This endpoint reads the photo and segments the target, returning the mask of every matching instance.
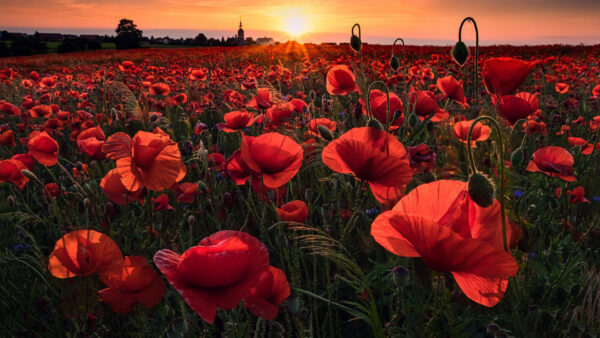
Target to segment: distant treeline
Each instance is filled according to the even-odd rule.
[[[0,34],[0,57],[22,56],[49,53],[63,53],[87,51],[103,49],[114,49],[117,38],[116,36],[93,36],[93,38],[80,36],[66,35],[55,34],[60,37],[49,40],[43,34],[37,33],[31,35],[10,33],[3,31]],[[142,47],[154,47],[162,45],[167,46],[171,45],[175,46],[236,46],[240,45],[240,41],[233,37],[217,39],[213,38],[207,38],[202,32],[194,38],[182,38],[176,39],[168,37],[143,37],[140,41]],[[245,41],[244,45],[251,45],[256,43],[253,38],[247,37]]]

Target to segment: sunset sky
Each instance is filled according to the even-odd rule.
[[[168,0],[60,0],[56,1],[40,0],[0,0],[0,29],[9,31],[113,34],[120,18],[131,18],[147,36],[193,37],[200,31],[211,37],[234,36],[241,15],[246,35],[255,38],[266,35],[281,41],[295,39],[306,42],[347,42],[353,23],[361,23],[364,41],[374,43],[391,43],[395,37],[402,37],[407,44],[448,44],[456,39],[459,24],[466,15],[476,18],[480,33],[481,45],[501,43],[522,44],[548,43],[591,44],[600,43],[600,0],[520,0],[486,1],[461,0],[363,1],[354,0],[334,1],[272,1],[212,0],[208,1]],[[467,41],[474,37],[473,27],[468,23],[463,34]],[[289,32],[301,30],[302,34],[293,37]]]

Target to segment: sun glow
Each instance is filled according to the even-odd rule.
[[[308,32],[308,28],[307,19],[301,15],[295,14],[291,14],[286,17],[283,21],[283,30],[287,33],[291,35],[296,37]]]

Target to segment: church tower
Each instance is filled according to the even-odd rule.
[[[245,41],[244,30],[243,31],[241,18],[240,16],[240,20],[238,32],[238,36],[237,36],[239,41]]]

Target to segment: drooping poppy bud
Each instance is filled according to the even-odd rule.
[[[381,130],[383,130],[384,129],[382,124],[376,119],[371,119],[367,122],[367,126],[370,127],[375,128]]]
[[[322,137],[326,140],[329,141],[333,140],[333,136],[331,132],[326,126],[322,125],[318,125],[317,128],[321,137]]]
[[[492,205],[494,201],[494,185],[488,177],[484,174],[480,172],[475,172],[469,177],[468,184],[468,193],[470,198],[478,205],[484,208],[486,208]]]
[[[400,63],[397,57],[396,56],[392,56],[390,60],[390,67],[395,71],[397,71],[399,69]]]
[[[408,118],[408,124],[410,128],[413,128],[418,124],[419,120],[416,114],[412,113],[411,113]]]
[[[467,47],[462,41],[458,41],[452,49],[451,54],[453,59],[458,65],[462,67],[466,62],[467,60],[469,55],[469,51]]]
[[[352,49],[356,52],[360,52],[360,51],[362,47],[362,43],[361,39],[357,36],[356,35],[352,35],[351,37],[350,44]]]
[[[522,148],[518,147],[511,155],[511,166],[514,168],[519,168],[522,163],[523,163],[524,157],[524,152],[523,152]]]

